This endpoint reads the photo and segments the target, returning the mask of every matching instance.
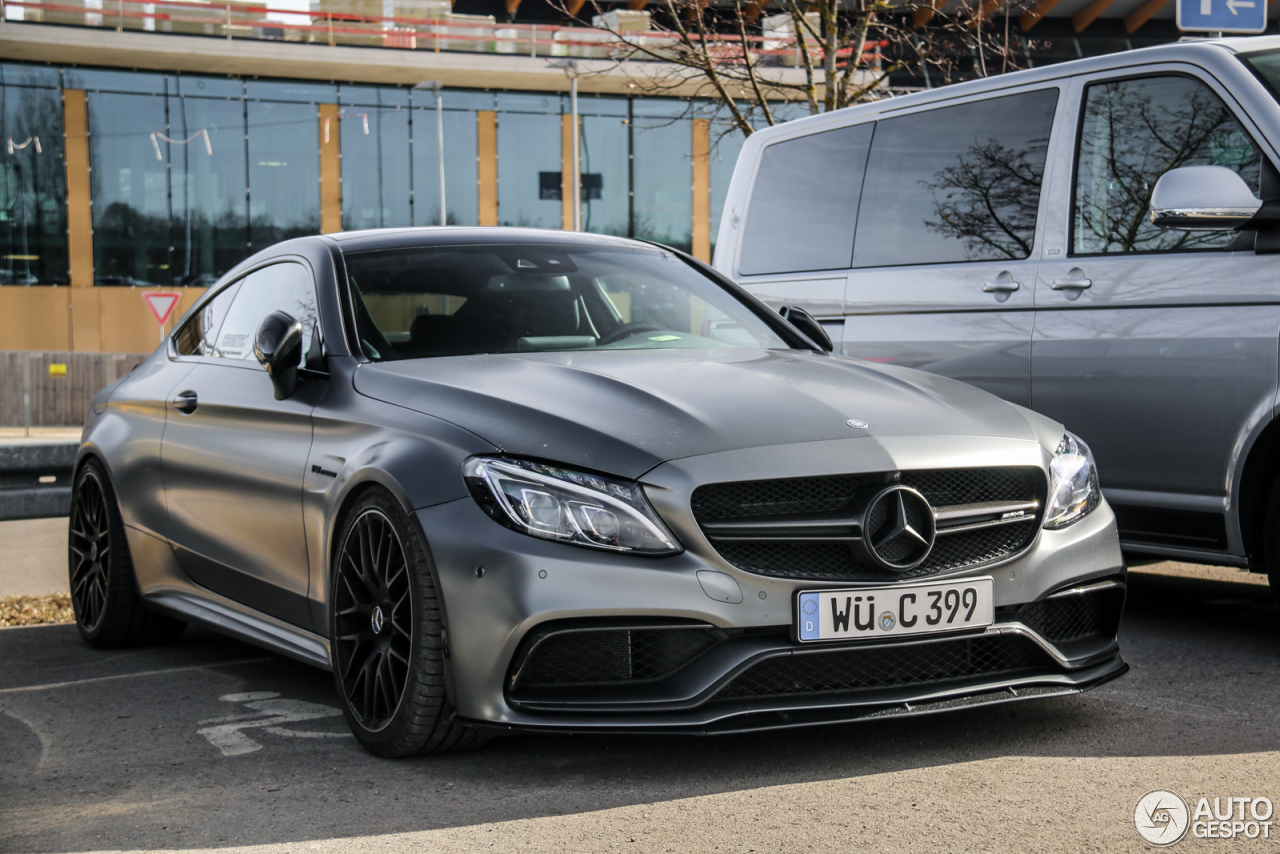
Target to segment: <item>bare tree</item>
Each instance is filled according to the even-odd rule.
[[[800,102],[814,115],[890,95],[886,85],[891,74],[901,71],[933,76],[940,82],[949,82],[959,62],[972,63],[977,75],[984,76],[988,67],[1006,70],[1016,69],[1019,46],[1012,43],[1008,26],[991,26],[990,17],[1004,0],[965,0],[958,11],[942,14],[943,0],[907,0],[906,4],[881,0],[733,0],[732,6],[713,5],[707,0],[657,0],[649,5],[657,26],[644,35],[626,31],[610,22],[598,0],[583,5],[572,0],[551,0],[562,13],[610,33],[615,39],[609,54],[616,64],[631,60],[652,60],[633,75],[636,87],[647,94],[688,93],[692,87],[702,97],[711,97],[726,110],[731,128],[749,136],[757,126],[777,124],[776,105]],[[761,16],[771,1],[776,8],[769,27],[759,27]]]

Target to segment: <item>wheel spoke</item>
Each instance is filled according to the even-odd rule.
[[[363,684],[362,696],[364,708],[364,718],[370,722],[376,719],[375,710],[376,697],[375,688],[375,655],[370,655],[365,661],[362,668],[361,677]]]
[[[398,697],[399,693],[390,664],[390,658],[384,654],[381,658],[379,664],[379,679],[382,689],[383,700],[388,717],[393,714],[398,704]]]

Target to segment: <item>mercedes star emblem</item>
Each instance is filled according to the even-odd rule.
[[[895,572],[906,572],[921,564],[928,557],[936,535],[934,512],[924,496],[914,489],[900,484],[895,484],[884,489],[871,499],[863,516],[862,533],[864,547],[871,559],[882,568]]]

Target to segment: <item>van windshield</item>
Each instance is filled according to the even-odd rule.
[[[1264,84],[1275,99],[1280,100],[1280,50],[1273,49],[1259,52],[1239,55],[1239,57]]]
[[[358,331],[365,354],[375,361],[476,354],[604,349],[748,348],[785,350],[789,345],[753,310],[675,255],[658,250],[557,244],[483,245],[371,251],[346,255],[348,281]]]

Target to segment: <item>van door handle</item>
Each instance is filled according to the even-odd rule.
[[[1090,288],[1092,284],[1092,280],[1086,277],[1083,271],[1079,268],[1073,268],[1068,273],[1067,278],[1050,282],[1051,289],[1058,290],[1081,290]]]
[[[190,414],[195,411],[198,405],[198,397],[196,392],[192,390],[187,390],[178,394],[173,402],[176,409],[184,414]]]
[[[1020,289],[1020,283],[1011,279],[1009,280],[984,283],[981,289],[985,292],[992,293],[1011,293]]]

